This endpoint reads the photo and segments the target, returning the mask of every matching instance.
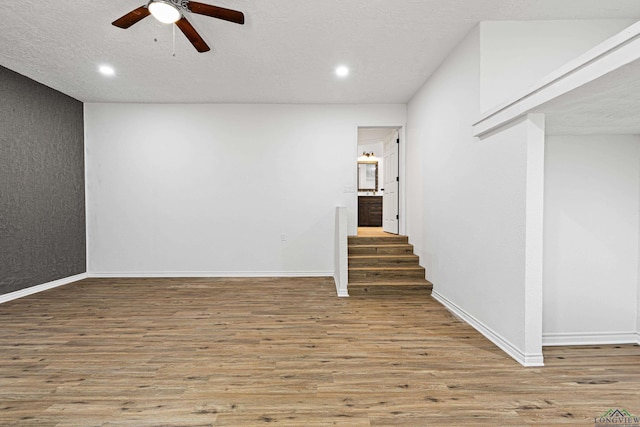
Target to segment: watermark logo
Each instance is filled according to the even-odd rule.
[[[635,416],[631,414],[625,409],[610,409],[601,416],[594,418],[595,427],[609,426],[634,427],[640,427],[640,416]]]

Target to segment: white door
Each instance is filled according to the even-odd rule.
[[[383,231],[394,234],[399,234],[399,138],[397,132],[396,136],[385,142],[383,148],[384,185],[383,200]]]

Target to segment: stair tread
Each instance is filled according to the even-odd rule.
[[[348,255],[364,255],[387,254],[413,254],[413,248],[410,246],[393,246],[391,245],[387,246],[381,245],[383,246],[350,246],[348,249]]]
[[[396,271],[424,270],[424,267],[418,265],[414,266],[383,266],[367,267],[368,266],[360,267],[362,266],[354,267],[348,267],[348,271],[376,271],[380,270],[387,271],[391,270]]]
[[[365,282],[357,282],[349,283],[349,285],[366,286],[431,286],[432,288],[433,284],[427,280],[408,280],[406,281],[387,281]]]
[[[405,237],[394,237],[348,237],[348,244],[381,244],[404,243],[408,243],[408,239]]]
[[[357,255],[349,255],[349,259],[354,259],[375,258],[389,259],[394,258],[418,258],[418,255],[412,254],[361,254]]]
[[[404,248],[412,246],[411,244],[405,243],[394,243],[392,244],[383,244],[385,245],[377,244],[348,244],[348,247],[369,248],[372,247],[400,247]]]

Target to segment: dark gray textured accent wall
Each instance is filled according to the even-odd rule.
[[[12,71],[0,66],[0,294],[6,293],[86,272],[86,237],[84,185],[84,153],[83,104],[79,101]]]

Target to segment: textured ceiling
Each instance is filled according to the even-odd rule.
[[[335,0],[201,0],[207,3],[244,11],[247,24],[241,26],[199,15],[188,15],[189,19],[213,50],[207,53],[198,54],[180,32],[176,30],[176,56],[172,57],[172,27],[160,24],[150,17],[126,30],[111,26],[112,21],[144,3],[139,0],[59,0],[55,1],[24,0],[0,2],[0,64],[85,102],[340,103],[405,103],[471,28],[481,20],[511,20],[640,18],[640,0]],[[116,67],[117,76],[107,79],[96,72],[102,62]],[[351,67],[351,76],[340,81],[332,72],[339,63]]]

